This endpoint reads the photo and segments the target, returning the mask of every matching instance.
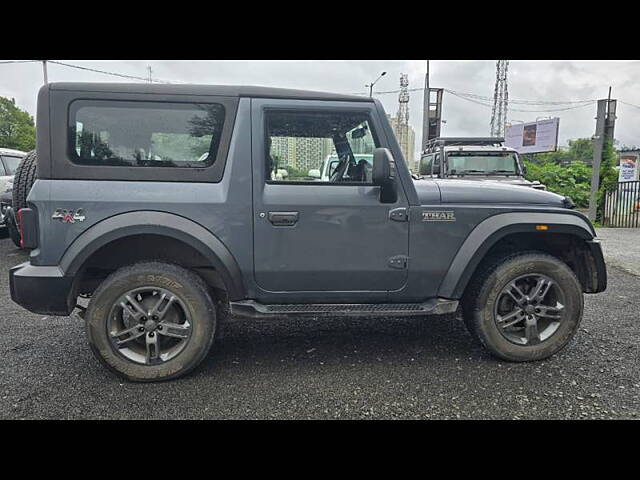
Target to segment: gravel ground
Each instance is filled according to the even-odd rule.
[[[224,337],[198,370],[186,378],[159,384],[129,384],[110,374],[93,358],[85,340],[83,325],[77,320],[31,314],[10,301],[6,269],[27,259],[25,254],[15,249],[8,238],[0,241],[0,298],[4,305],[0,326],[0,419],[214,419],[225,418],[264,419],[400,418],[405,419],[607,419],[640,418],[640,351],[639,344],[640,278],[610,267],[608,292],[586,296],[585,318],[575,339],[565,350],[548,360],[530,364],[514,364],[496,361],[473,342],[460,321],[436,317],[427,319],[299,320],[228,324]]]
[[[620,228],[601,228],[597,229],[597,237],[602,241],[604,254],[608,265],[615,266],[633,274],[640,276],[640,229]]]

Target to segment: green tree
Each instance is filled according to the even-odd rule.
[[[526,178],[532,181],[536,180],[546,185],[549,191],[571,197],[578,208],[587,208],[590,194],[592,170],[591,164],[593,157],[593,140],[589,138],[581,138],[569,142],[569,150],[564,152],[551,152],[537,155],[534,162],[524,160],[528,170]],[[611,141],[607,140],[604,144],[600,172],[600,183],[597,198],[598,217],[600,218],[604,205],[604,193],[607,187],[613,183],[617,182],[617,172],[614,167],[618,164],[617,152]]]
[[[19,108],[15,105],[15,101],[0,96],[0,147],[15,149],[25,151],[33,150],[35,146],[36,135],[33,117],[27,112]]]

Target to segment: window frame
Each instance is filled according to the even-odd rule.
[[[214,137],[212,136],[208,151],[209,155],[215,154],[213,162],[208,159],[200,165],[185,166],[181,165],[171,166],[159,166],[155,167],[150,165],[143,166],[139,165],[119,165],[111,163],[92,163],[79,156],[76,150],[77,146],[77,117],[78,113],[81,109],[87,107],[92,108],[126,108],[135,109],[137,104],[141,105],[140,110],[147,109],[151,111],[156,110],[164,104],[168,106],[181,105],[199,105],[194,102],[161,102],[143,101],[109,100],[95,99],[91,100],[77,99],[69,103],[68,124],[69,133],[68,136],[68,155],[72,163],[83,166],[100,167],[104,166],[134,168],[162,168],[173,169],[177,168],[200,169],[208,168],[216,163],[225,123],[227,118],[227,112],[224,104],[219,104],[222,108],[223,117],[222,122],[222,127],[217,140],[216,152],[212,152],[213,143]],[[173,160],[180,163],[190,163],[183,160]],[[214,105],[213,101],[199,104]],[[113,107],[114,103],[127,104]],[[80,105],[81,101],[85,104]],[[74,132],[75,136],[71,134]]]
[[[50,91],[51,131],[51,147],[50,174],[45,178],[79,180],[133,181],[218,183],[222,180],[228,157],[229,149],[240,98],[236,96],[200,95],[173,93],[168,94],[148,93],[97,92],[59,89]],[[162,103],[208,104],[215,103],[222,104],[225,110],[225,117],[215,161],[207,167],[128,166],[100,165],[86,165],[74,163],[69,149],[72,144],[75,153],[75,141],[71,142],[69,128],[71,103],[77,100],[102,100],[106,102],[131,101]]]
[[[299,181],[271,180],[267,163],[267,139],[269,138],[268,127],[268,114],[274,112],[283,113],[306,114],[323,114],[327,115],[344,114],[354,114],[363,116],[367,122],[374,142],[375,148],[380,148],[382,145],[380,139],[381,138],[376,131],[376,126],[372,116],[372,112],[368,109],[350,108],[307,108],[303,106],[295,108],[287,107],[267,107],[262,110],[263,138],[263,153],[264,157],[262,162],[264,175],[265,184],[272,185],[311,185],[334,186],[375,186],[375,183],[363,182],[342,182],[316,181]],[[348,148],[352,149],[350,143]],[[355,155],[352,150],[352,155]]]

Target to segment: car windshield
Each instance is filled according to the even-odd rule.
[[[517,156],[512,152],[481,153],[475,152],[450,152],[447,156],[447,163],[448,173],[452,175],[514,175],[519,173],[517,165]]]

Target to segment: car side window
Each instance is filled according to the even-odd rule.
[[[379,145],[367,114],[344,111],[339,112],[279,111],[265,111],[265,133],[266,137],[265,154],[267,181],[274,183],[292,183],[371,184],[372,180],[373,150]]]
[[[70,152],[73,163],[85,165],[123,166],[132,167],[184,167],[201,168],[214,164],[222,132],[225,116],[224,106],[216,103],[197,103],[85,100],[77,100],[71,104],[69,114]]]
[[[431,168],[433,160],[433,154],[427,154],[421,158],[420,165],[419,174],[422,175],[431,175]]]

